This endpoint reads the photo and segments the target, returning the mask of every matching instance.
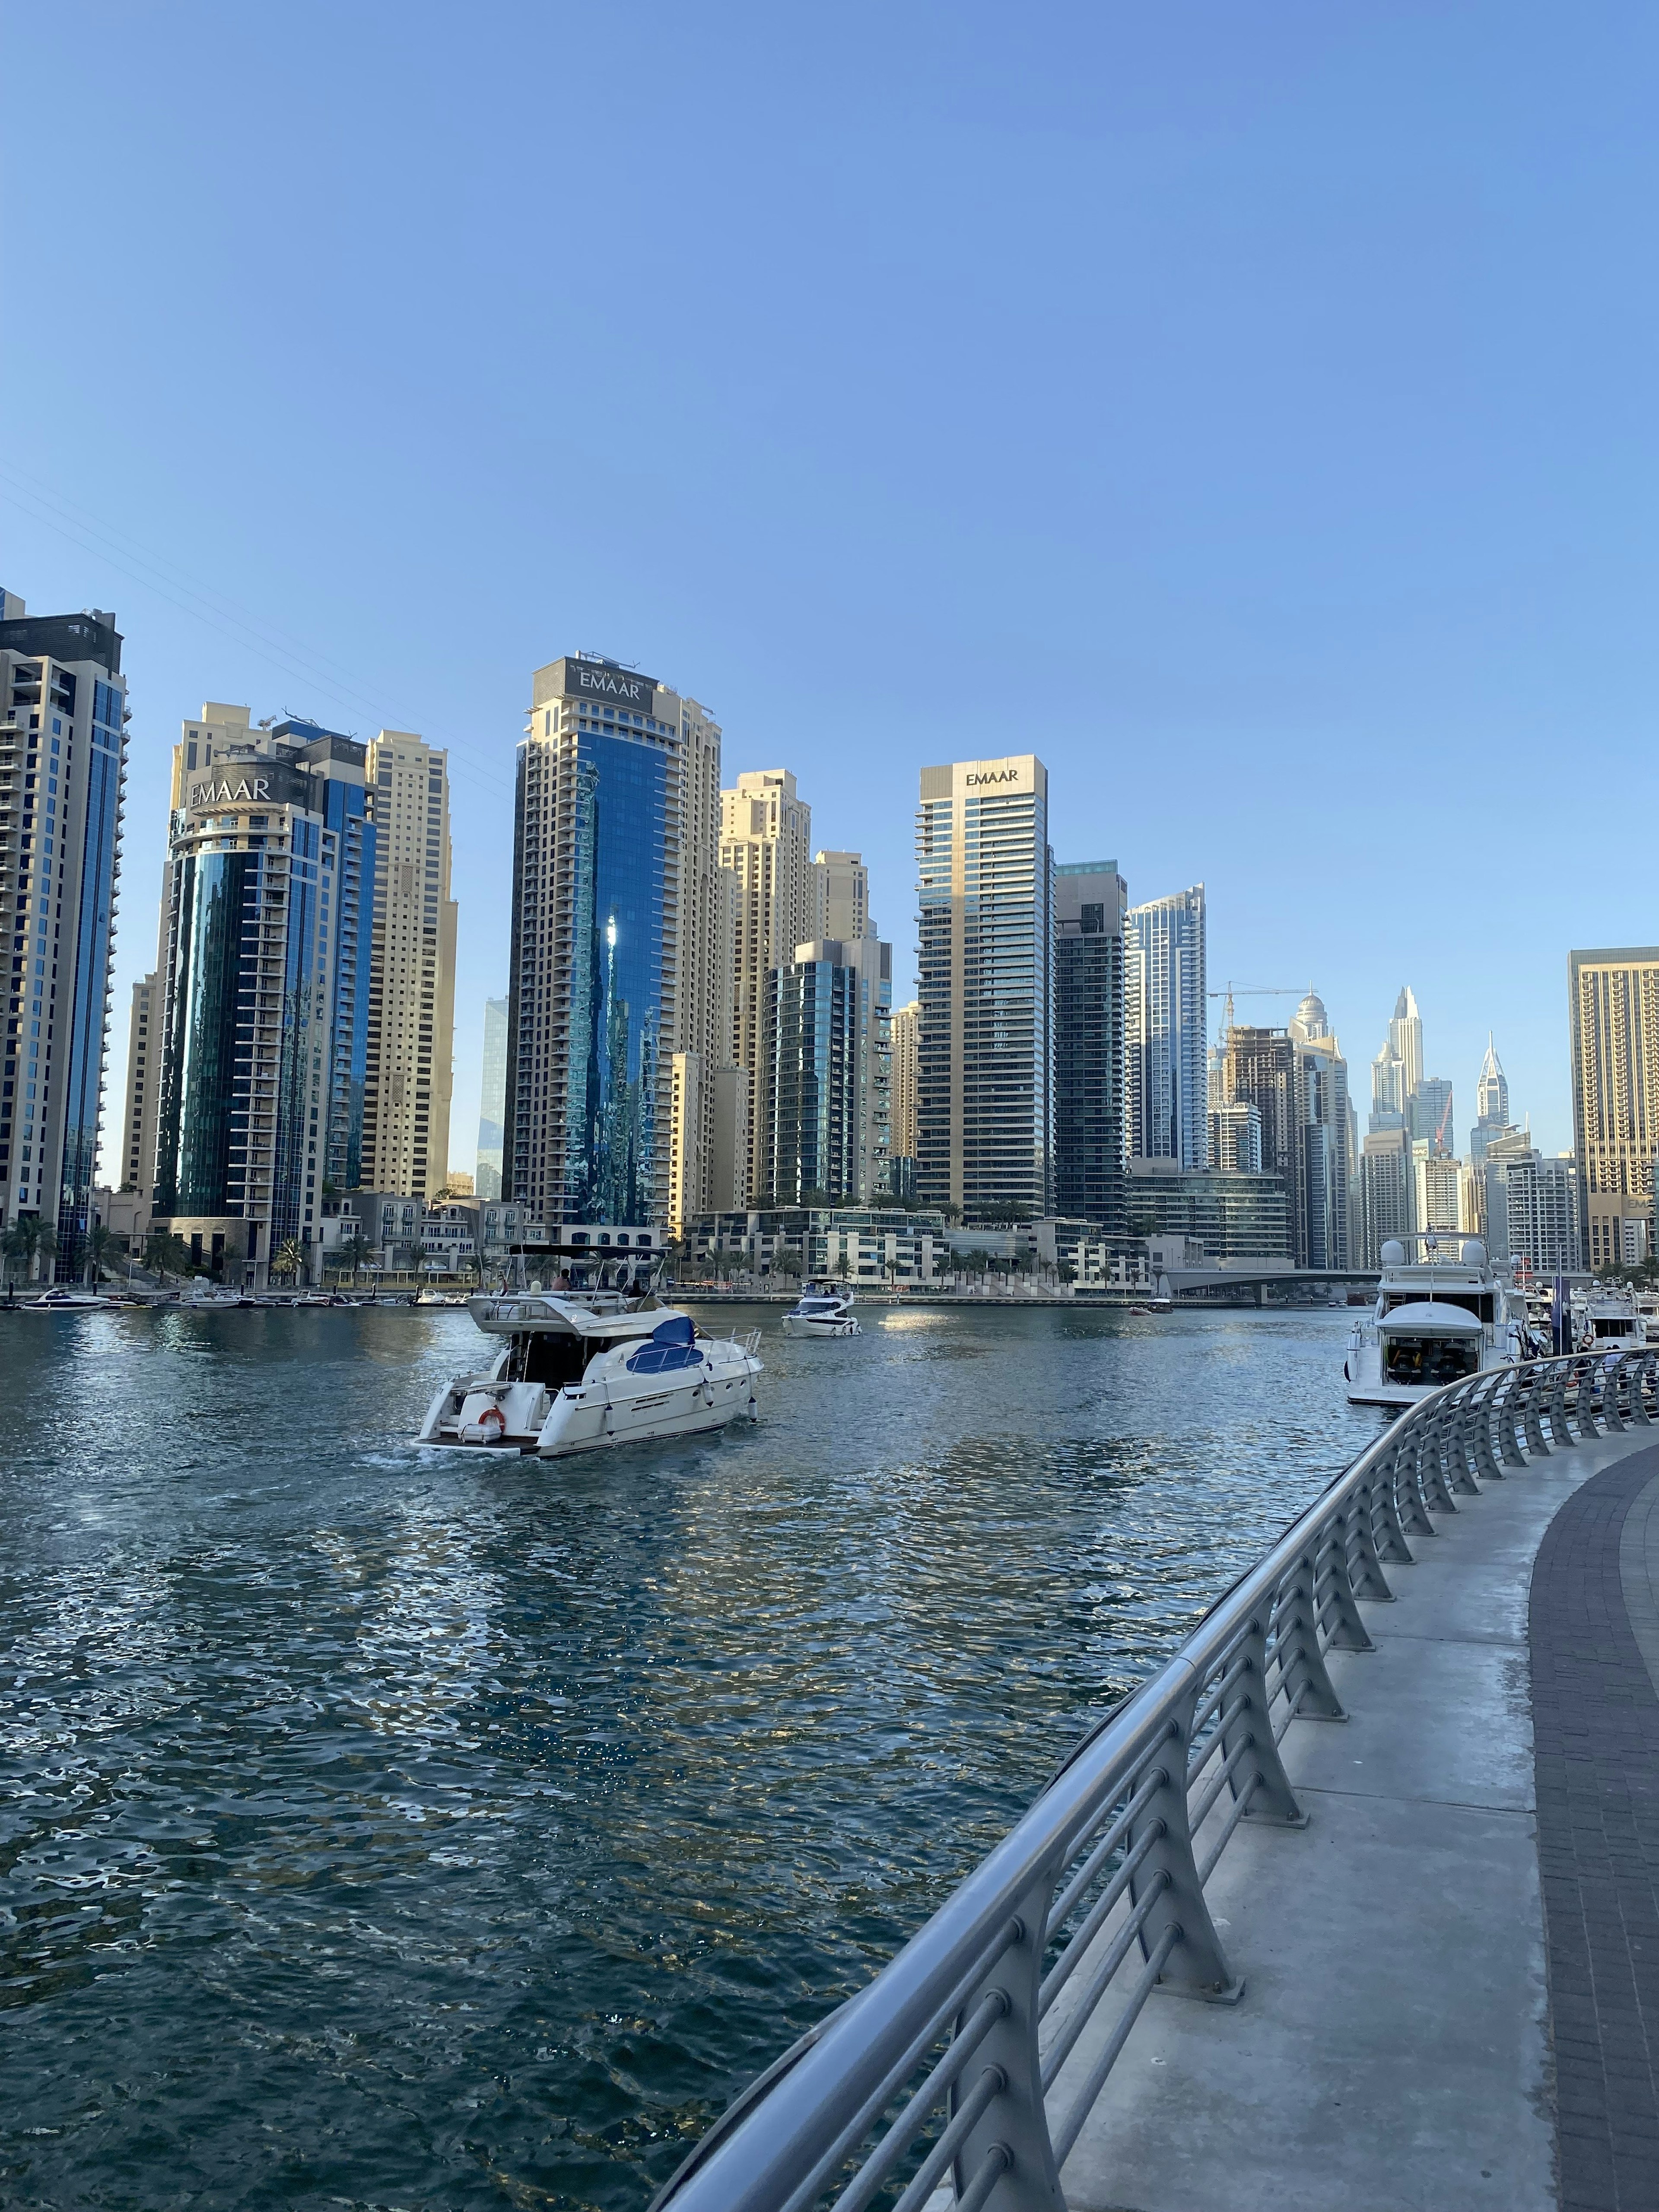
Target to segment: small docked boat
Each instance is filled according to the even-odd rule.
[[[474,1322],[501,1346],[484,1368],[457,1376],[434,1395],[416,1442],[467,1449],[504,1449],[556,1459],[584,1451],[719,1429],[738,1419],[757,1419],[758,1335],[710,1337],[682,1310],[659,1304],[653,1289],[661,1255],[598,1253],[585,1237],[583,1243],[514,1249],[507,1283],[467,1301]]]
[[[1440,1230],[1383,1243],[1376,1307],[1369,1321],[1357,1321],[1348,1345],[1344,1370],[1349,1402],[1399,1407],[1411,1403],[1443,1384],[1533,1356],[1535,1341],[1528,1321],[1525,1295],[1511,1279],[1499,1278],[1480,1237]],[[1407,1244],[1422,1248],[1408,1259]]]
[[[61,1285],[46,1291],[37,1298],[27,1302],[25,1310],[37,1311],[82,1310],[106,1310],[111,1302],[108,1298],[93,1291]]]
[[[782,1332],[791,1336],[841,1338],[854,1336],[861,1333],[860,1325],[853,1314],[854,1297],[848,1292],[818,1289],[809,1283],[796,1305],[782,1316]]]

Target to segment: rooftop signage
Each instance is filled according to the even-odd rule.
[[[564,688],[566,696],[589,696],[647,714],[653,709],[655,684],[653,679],[606,663],[590,661],[567,657],[564,663]]]
[[[957,764],[962,790],[991,793],[1005,792],[1032,792],[1035,788],[1035,762],[1032,757],[1018,757],[999,760]]]
[[[277,763],[232,763],[189,778],[186,805],[192,812],[231,805],[295,805],[314,811],[317,803],[313,780]]]

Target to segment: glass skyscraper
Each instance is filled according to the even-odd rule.
[[[519,755],[503,1146],[503,1198],[519,1201],[544,1229],[573,1222],[663,1223],[672,1217],[671,1166],[695,1189],[708,1149],[704,1121],[712,1117],[717,1021],[713,921],[699,909],[714,900],[719,732],[695,703],[617,664],[573,654],[536,672],[531,722]],[[675,1100],[683,1119],[697,1121],[674,1142]]]
[[[125,691],[114,616],[100,612],[29,619],[20,599],[0,592],[0,905],[12,939],[0,1094],[0,1227],[28,1215],[54,1233],[55,1261],[40,1270],[66,1280],[82,1272],[100,1134],[125,760]]]
[[[1055,1207],[1060,1215],[1100,1225],[1114,1237],[1123,1231],[1124,1112],[1126,1058],[1123,930],[1127,894],[1114,860],[1060,865],[1054,872],[1054,991]]]
[[[957,1206],[969,1219],[1012,1212],[1036,1218],[1051,1211],[1053,1187],[1052,1023],[1053,857],[1048,841],[1048,771],[1030,755],[923,768],[917,821],[919,884],[918,1198],[927,1206]]]
[[[1200,884],[1177,894],[1128,908],[1125,922],[1126,1036],[1128,1151],[1135,1159],[1168,1158],[1189,1170],[1208,1166],[1207,1020],[1205,890]]]
[[[175,747],[172,826],[164,924],[162,1033],[153,1213],[188,1244],[195,1265],[264,1279],[271,1261],[290,1243],[307,1252],[320,1238],[321,1199],[329,1189],[355,1189],[361,1182],[375,833],[367,811],[364,744],[301,720],[251,729],[246,708],[209,704]]]
[[[891,947],[872,934],[853,940],[819,939],[796,947],[796,958],[772,969],[766,979],[767,1095],[772,1122],[767,1148],[769,1204],[866,1204],[887,1190],[890,1143],[890,1047]]]
[[[474,1188],[481,1200],[496,1200],[501,1198],[503,1170],[503,1127],[506,1114],[506,1103],[508,1000],[504,998],[486,1000],[484,1011],[483,1074]]]

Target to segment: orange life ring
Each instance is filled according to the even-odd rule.
[[[490,1405],[481,1413],[477,1425],[481,1432],[493,1424],[498,1434],[504,1435],[506,1425],[504,1414],[498,1405]]]

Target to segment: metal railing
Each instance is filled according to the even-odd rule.
[[[1239,1824],[1306,1825],[1279,1748],[1291,1720],[1344,1718],[1325,1659],[1329,1649],[1372,1649],[1358,1602],[1392,1597],[1385,1574],[1466,1497],[1559,1448],[1659,1418],[1655,1352],[1547,1358],[1453,1383],[1413,1404],[1294,1522],[1273,1549],[1217,1603],[1172,1658],[1084,1738],[1024,1818],[872,1983],[810,2031],[738,2099],[659,2194],[652,2212],[862,2212],[873,2203],[916,2212],[941,2188],[952,2191],[957,2212],[1065,2212],[1059,2174],[1153,1989],[1227,2004],[1243,1994],[1206,1904],[1205,1886]]]

